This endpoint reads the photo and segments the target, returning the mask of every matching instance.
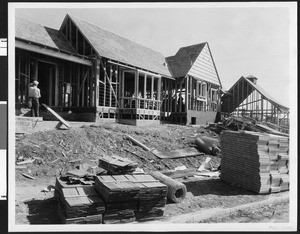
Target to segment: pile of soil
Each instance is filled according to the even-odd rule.
[[[25,135],[20,138],[16,139],[16,162],[29,159],[36,159],[32,164],[22,165],[24,169],[16,168],[16,224],[59,224],[60,221],[57,216],[57,202],[53,196],[53,191],[47,192],[41,192],[49,185],[54,185],[56,177],[75,167],[79,164],[71,162],[80,159],[81,163],[85,163],[98,168],[98,157],[102,155],[116,155],[128,158],[138,163],[139,167],[146,171],[155,170],[170,170],[183,165],[189,168],[197,168],[210,156],[213,168],[220,164],[220,156],[206,155],[173,159],[160,159],[150,152],[148,152],[125,138],[127,134],[149,147],[162,151],[181,149],[195,146],[195,138],[202,136],[208,136],[218,138],[217,134],[201,127],[170,125],[164,125],[148,127],[141,127],[122,125],[113,123],[98,125],[87,125],[80,128],[74,128],[67,130],[46,130]],[[213,178],[205,180],[194,180],[190,178],[183,178],[187,187],[187,197],[180,203],[173,203],[169,201],[165,207],[164,218],[167,219],[180,214],[188,214],[195,211],[206,211],[212,208],[226,208],[263,200],[271,196],[280,196],[281,194],[258,195],[253,192],[225,183],[217,178]],[[288,213],[284,212],[280,217],[285,223],[288,219]],[[208,220],[205,222],[228,222],[230,218],[222,220]],[[36,179],[32,180],[21,174],[26,173]],[[233,220],[240,221],[233,216]],[[262,210],[263,214],[268,211]],[[252,217],[254,221],[256,216]]]
[[[73,128],[66,130],[61,130],[41,131],[26,135],[22,138],[18,139],[16,143],[16,161],[31,159],[37,159],[31,164],[27,164],[27,168],[16,170],[16,183],[29,180],[20,173],[26,173],[40,181],[48,181],[69,170],[74,169],[77,163],[71,163],[80,159],[82,163],[86,163],[92,166],[97,166],[98,162],[97,158],[102,155],[116,155],[128,158],[138,163],[140,168],[143,168],[146,172],[150,170],[170,170],[183,165],[189,168],[198,168],[205,160],[208,155],[190,157],[174,159],[159,159],[152,153],[145,150],[126,139],[127,134],[149,147],[162,151],[167,151],[186,148],[195,146],[195,138],[204,135],[218,138],[218,135],[202,127],[198,127],[171,125],[164,125],[149,127],[147,128],[109,123],[101,125],[87,125],[80,128]],[[210,156],[212,164],[218,165],[220,161],[220,157]]]

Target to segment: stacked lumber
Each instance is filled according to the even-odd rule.
[[[167,200],[166,195],[167,197],[167,186],[155,179],[151,175],[143,174],[137,175],[124,175],[128,180],[134,182],[139,188],[138,210],[135,213],[136,219],[139,221],[147,221],[159,218],[159,217],[163,216],[164,212],[164,208]]]
[[[222,167],[221,174],[221,179],[253,191],[260,194],[272,192],[279,192],[287,189],[287,179],[288,171],[287,167],[288,159],[288,138],[283,136],[246,131],[241,132],[227,131],[223,131],[220,136],[221,142],[222,157],[221,162]],[[280,155],[283,155],[282,160]]]
[[[101,176],[97,176],[94,185],[101,197],[105,202],[106,209],[103,215],[103,223],[126,223],[135,221],[135,216],[134,211],[136,211],[138,206],[139,187],[135,184],[127,179],[124,175],[105,175]]]
[[[103,156],[99,158],[99,167],[104,169],[108,171],[108,173],[113,175],[124,174],[128,174],[134,172],[138,165],[138,163],[132,161],[126,158],[119,157],[119,156],[114,155],[112,156]]]
[[[79,186],[74,185],[66,187],[58,177],[56,183],[56,188],[57,192],[55,196],[58,198],[58,214],[60,218],[62,223],[69,224],[82,224],[86,223],[95,224],[102,224],[102,215],[105,210],[105,205],[103,201],[98,194],[93,186]]]

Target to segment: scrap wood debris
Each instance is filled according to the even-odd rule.
[[[209,129],[219,134],[224,130],[228,130],[237,131],[243,130],[257,132],[262,132],[279,135],[286,136],[288,136],[289,128],[267,122],[259,122],[254,119],[244,116],[231,116],[227,118],[223,118],[223,122],[214,123],[210,123],[204,128]]]
[[[108,156],[107,155],[105,156],[99,157],[99,167],[100,167],[106,170],[111,174],[125,174],[134,172],[138,165],[138,163],[132,161],[127,158],[124,158],[116,155]]]

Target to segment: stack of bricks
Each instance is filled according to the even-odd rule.
[[[245,131],[241,132],[223,131],[220,136],[222,156],[221,161],[221,179],[231,183],[253,191],[260,194],[278,192],[288,190],[289,186],[289,179],[288,168],[289,154],[288,145],[289,139],[286,137],[268,134]]]
[[[68,185],[64,183],[61,179],[57,178],[56,183],[56,191],[55,195],[58,201],[58,214],[62,223],[67,224],[102,224],[102,215],[105,210],[105,205],[103,201],[98,194],[93,186]]]

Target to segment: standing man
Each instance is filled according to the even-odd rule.
[[[33,85],[29,87],[29,98],[30,98],[32,103],[31,112],[32,117],[39,117],[39,98],[41,97],[40,90],[37,86],[38,86],[39,82],[35,80],[33,81]]]

